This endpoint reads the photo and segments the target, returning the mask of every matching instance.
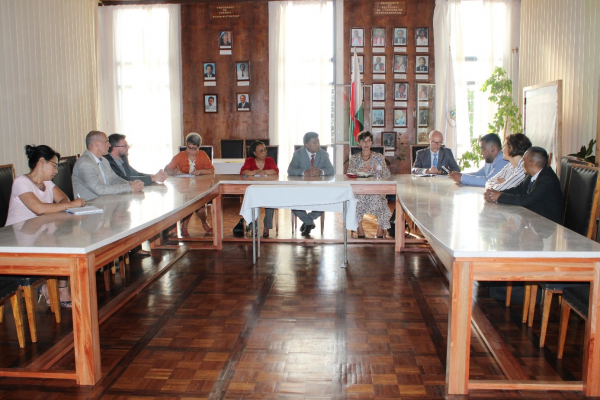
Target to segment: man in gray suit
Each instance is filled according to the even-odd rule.
[[[295,152],[288,168],[288,175],[311,177],[334,175],[334,169],[329,159],[328,153],[320,148],[320,144],[318,134],[314,132],[309,132],[304,135],[304,147]],[[300,229],[302,234],[306,236],[309,235],[311,230],[315,227],[314,220],[324,213],[316,210],[309,213],[303,210],[291,210],[303,223]]]
[[[450,149],[442,147],[443,141],[443,137],[442,133],[436,130],[432,130],[429,134],[430,147],[425,149],[419,150],[416,154],[416,158],[411,172],[414,174],[444,174],[442,167],[446,167],[449,171],[460,171],[460,167],[458,166]]]
[[[72,178],[73,188],[75,196],[80,196],[86,200],[90,200],[103,195],[136,192],[143,190],[144,185],[142,181],[138,180],[130,182],[121,178],[114,173],[110,166],[109,161],[102,156],[107,155],[110,144],[106,134],[99,131],[90,131],[86,137],[86,145],[87,149],[77,161],[73,169]]]

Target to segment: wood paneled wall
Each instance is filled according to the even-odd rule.
[[[236,138],[268,138],[268,98],[269,88],[268,69],[268,2],[241,2],[241,17],[236,19],[213,20],[209,18],[209,4],[190,4],[181,6],[182,42],[182,70],[183,124],[184,136],[190,132],[197,132],[201,134],[204,144],[215,146],[215,157],[220,157],[220,140]],[[223,30],[233,30],[233,47],[232,55],[219,55],[218,33]],[[237,86],[235,62],[250,61],[250,86]],[[203,75],[203,66],[204,62],[216,62],[217,86],[204,86]],[[236,93],[250,93],[251,112],[237,112]],[[218,94],[218,113],[204,113],[204,94]]]
[[[370,0],[345,0],[344,5],[344,45],[348,52],[343,61],[347,84],[351,82],[350,69],[350,57],[351,53],[350,40],[351,27],[365,28],[364,65],[364,84],[381,83],[386,83],[386,90],[385,123],[384,132],[394,131],[393,119],[394,101],[393,92],[394,82],[404,82],[409,84],[409,94],[407,114],[407,132],[402,134],[401,140],[403,144],[397,143],[397,156],[401,151],[401,147],[416,143],[416,120],[413,116],[416,106],[416,83],[435,83],[435,65],[433,31],[433,16],[435,5],[435,0],[405,0],[407,11],[406,15],[374,16],[373,11],[374,2]],[[392,62],[394,56],[393,33],[394,27],[399,28],[404,27],[408,29],[408,44],[406,53],[395,53],[408,56],[408,71],[406,80],[394,80],[393,66]],[[371,39],[373,27],[386,27],[386,42],[385,53],[377,53],[386,55],[386,80],[373,80]],[[415,80],[416,63],[415,59],[417,55],[429,55],[429,80]],[[416,28],[429,27],[429,51],[425,53],[416,53]],[[410,147],[405,150],[405,161],[401,162],[391,157],[386,158],[392,163],[390,169],[392,173],[410,173]]]

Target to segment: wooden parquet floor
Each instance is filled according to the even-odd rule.
[[[225,244],[223,251],[194,250],[189,252],[100,326],[103,377],[96,387],[79,387],[72,381],[21,379],[0,379],[0,399],[352,399],[445,398],[445,373],[448,297],[447,282],[436,266],[435,259],[427,254],[397,255],[391,245],[349,245],[350,268],[341,269],[343,245],[304,246],[287,244],[264,244],[259,262],[253,267],[251,245],[244,243]],[[504,305],[487,297],[487,288],[477,288],[478,304],[512,349],[531,379],[580,380],[583,323],[573,316],[569,329],[565,359],[560,363],[555,358],[558,326],[557,305],[553,309],[546,349],[538,349],[539,315],[532,330],[520,323],[520,306],[516,305],[507,310]],[[8,306],[4,323],[0,325],[0,366],[20,366],[59,338],[71,327],[68,319],[57,328],[49,323],[50,314],[44,305],[38,307],[39,343],[20,350],[17,346]],[[477,334],[472,335],[470,379],[506,379]],[[470,395],[456,398],[582,398],[578,392],[472,391]],[[105,294],[99,289],[100,305],[128,284],[150,272],[160,257],[133,260],[125,283],[114,277],[115,288]],[[74,369],[74,355],[69,351],[54,368]]]

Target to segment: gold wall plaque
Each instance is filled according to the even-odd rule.
[[[241,6],[233,4],[217,5],[209,4],[209,17],[211,20],[234,19],[240,18],[241,10]]]
[[[382,2],[374,2],[373,11],[373,15],[379,16],[390,15],[406,15],[406,1],[384,1]]]

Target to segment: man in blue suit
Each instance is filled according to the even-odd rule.
[[[458,172],[451,172],[450,177],[457,183],[461,183],[465,185],[478,186],[484,187],[488,179],[498,174],[503,167],[509,162],[503,158],[502,146],[500,138],[496,133],[490,133],[481,137],[480,141],[481,149],[481,153],[486,163],[481,169],[474,173],[462,174]]]
[[[420,150],[416,154],[415,161],[411,172],[414,174],[444,174],[442,167],[446,167],[449,171],[461,171],[455,160],[451,150],[447,148],[442,147],[443,141],[443,137],[442,133],[436,130],[432,130],[429,134],[430,147]]]
[[[288,168],[288,175],[296,176],[315,177],[321,176],[334,175],[334,169],[329,159],[328,153],[320,148],[320,144],[318,134],[314,132],[309,132],[304,135],[304,146],[295,152]],[[303,235],[309,235],[311,230],[315,227],[314,220],[324,213],[316,210],[309,213],[303,210],[291,210],[303,223],[300,229]]]

